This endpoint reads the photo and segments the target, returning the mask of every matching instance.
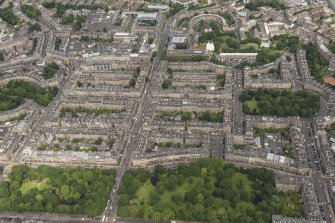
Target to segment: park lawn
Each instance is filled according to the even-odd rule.
[[[248,106],[251,111],[253,111],[255,109],[258,114],[259,112],[259,108],[257,104],[257,102],[254,98],[253,100],[250,100],[246,101],[246,105]]]
[[[214,43],[217,48],[216,50],[215,48],[215,51],[220,53],[221,52],[226,52],[224,51],[228,50],[232,48],[228,47],[227,42],[226,44],[227,39],[232,38],[228,36],[222,36],[220,37],[215,38]],[[220,47],[217,47],[218,46]]]
[[[250,46],[255,47],[253,48],[257,50],[260,47],[256,44],[252,43],[240,44],[240,45],[239,49],[234,49],[229,47],[226,42],[223,42],[222,44],[221,42],[218,48],[219,49],[215,49],[217,53],[218,52],[226,52],[226,51],[230,52],[232,50],[235,52],[237,52],[249,49]]]
[[[189,178],[185,180],[182,186],[177,186],[175,190],[173,191],[166,191],[162,194],[160,194],[160,202],[161,202],[165,203],[170,202],[172,194],[179,193],[185,194],[187,192],[191,191],[196,184],[197,186],[197,184],[201,178],[199,177],[189,177],[193,179],[193,183],[189,183]],[[144,183],[142,187],[137,191],[136,196],[137,197],[133,202],[137,204],[138,205],[140,205],[142,200],[146,203],[148,203],[148,200],[150,192],[156,188],[151,184],[150,180],[149,180]],[[213,187],[214,189],[215,178],[210,176],[210,180]]]
[[[240,49],[243,49],[241,50],[245,49],[249,49],[250,46],[254,47],[256,50],[259,48],[259,45],[255,43],[247,43],[245,44],[240,44]]]
[[[229,51],[233,50],[234,52],[238,52],[240,50],[244,50],[249,49],[250,45],[251,46],[255,49],[259,49],[259,45],[255,43],[250,43],[240,44],[240,45],[239,49],[235,49],[231,48],[227,45],[227,40],[233,37],[227,36],[220,36],[222,37],[218,37],[214,39],[215,46],[219,46],[215,51],[219,53],[227,51],[231,52]]]
[[[225,52],[231,49],[232,48],[227,47],[229,46],[224,42],[225,43],[220,43],[219,47],[216,49],[214,50],[219,53]]]
[[[137,199],[133,201],[136,202],[134,203],[140,204],[140,201],[143,199],[146,204],[148,201],[149,196],[150,192],[150,191],[154,190],[155,187],[151,184],[150,180],[149,180],[144,183],[146,184],[142,184],[144,185],[139,189],[138,190],[135,197],[137,197]]]
[[[196,184],[197,186],[197,184],[201,178],[199,177],[189,177],[192,178],[193,178],[193,183],[189,183],[189,178],[187,178],[183,184],[182,186],[178,186],[177,185],[176,190],[172,191],[164,191],[166,192],[162,195],[161,200],[163,202],[169,202],[173,194],[178,193],[184,194],[187,192],[191,191]],[[211,183],[214,189],[215,178],[214,177],[210,177]]]
[[[26,194],[29,191],[34,188],[36,188],[40,191],[44,190],[50,187],[50,184],[48,182],[48,178],[44,179],[42,182],[30,181],[26,182],[22,184],[19,190],[20,190],[22,194]]]

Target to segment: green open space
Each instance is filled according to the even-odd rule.
[[[224,87],[225,81],[225,75],[223,74],[218,74],[216,79],[217,79],[219,87]]]
[[[65,151],[88,152],[96,152],[101,151],[101,148],[99,148],[96,146],[83,147],[68,145],[62,146],[58,144],[48,145],[46,143],[42,143],[38,148],[38,150],[45,151],[45,150],[54,151]]]
[[[100,108],[89,108],[78,106],[80,107],[63,107],[60,112],[60,117],[64,117],[66,113],[70,114],[71,117],[75,118],[79,117],[79,114],[84,114],[94,116],[106,115],[110,115],[115,113],[119,113],[123,111],[118,109]]]
[[[160,143],[154,142],[156,143],[153,143],[151,148],[147,149],[146,152],[152,152],[157,146],[160,149],[167,149],[171,148],[180,149],[191,148],[191,147],[195,148],[196,147],[198,148],[202,146],[202,143],[194,144],[179,143],[167,142],[158,142]]]
[[[234,149],[239,150],[243,150],[247,149],[247,146],[251,145],[249,144],[234,144]]]
[[[247,107],[251,110],[254,111],[256,111],[256,113],[259,112],[259,108],[256,100],[254,99],[250,100],[249,100],[245,102]]]
[[[82,151],[91,152],[95,152],[101,150],[101,148],[96,147],[99,146],[103,145],[103,142],[105,142],[108,148],[112,148],[115,142],[115,139],[109,136],[106,141],[105,139],[104,141],[101,137],[95,138],[71,138],[67,136],[63,137],[57,139],[59,143],[67,144],[64,146],[60,146],[59,144],[55,144],[51,146],[47,145],[46,143],[42,143],[38,148],[40,150],[51,150],[55,151],[66,150]],[[78,144],[88,144],[93,146],[85,147],[79,147]]]
[[[40,27],[39,23],[32,23],[34,24],[30,23],[28,25],[30,26],[28,28],[29,32],[40,31],[41,31],[41,25]]]
[[[329,48],[332,53],[335,54],[335,41],[333,41],[329,44]]]
[[[232,15],[229,11],[224,11],[226,12],[221,13],[223,12],[220,12],[217,14],[224,18],[227,24],[230,25],[234,25],[235,23],[234,17]]]
[[[54,49],[56,50],[60,50],[60,47],[62,43],[62,39],[61,39],[58,37],[56,37],[55,42]]]
[[[214,39],[215,51],[215,52],[219,53],[223,53],[244,52],[256,52],[256,51],[259,47],[259,45],[255,43],[241,43],[234,38],[235,37],[227,36],[223,36]]]
[[[323,83],[323,77],[332,74],[332,72],[328,70],[329,63],[319,52],[316,46],[311,43],[307,44],[302,47],[306,50],[306,56],[307,62],[311,75],[318,81],[322,83]]]
[[[141,71],[141,69],[142,68],[138,67],[133,71],[132,76],[132,77],[129,82],[128,86],[132,88],[134,88],[136,84],[136,83]]]
[[[179,121],[177,120],[184,121],[188,121],[195,120],[203,122],[216,122],[218,123],[223,122],[223,112],[212,112],[208,111],[200,112],[192,112],[172,111],[163,111],[161,112],[157,113],[153,120]]]
[[[37,46],[38,41],[37,37],[33,37],[35,38],[29,38],[29,40],[33,42],[33,44],[31,48],[27,54],[28,55],[32,55],[34,52]]]
[[[198,10],[209,7],[214,5],[213,3],[209,4],[208,5],[208,1],[206,0],[198,0],[197,3],[198,4],[193,4],[187,7],[189,8],[187,8],[189,11],[194,10]],[[184,0],[187,1],[189,0]]]
[[[222,32],[219,24],[215,21],[210,21],[209,24],[213,30],[209,32],[205,32],[205,23],[202,19],[197,26],[197,31],[201,33],[199,40],[199,44],[205,44],[208,42],[213,42],[215,46],[215,52],[218,53],[226,52],[224,53],[243,52],[256,52],[259,47],[261,40],[257,38],[252,37],[252,34],[247,33],[247,38],[242,41],[238,41],[235,32]]]
[[[86,9],[91,10],[95,10],[100,9],[107,10],[107,7],[105,6],[104,5],[91,3],[92,4],[64,4],[53,1],[45,1],[42,3],[43,7],[44,7],[48,9],[56,9],[55,16],[55,17],[60,18],[64,15],[66,10],[68,9],[79,10]]]
[[[191,17],[187,17],[180,19],[178,22],[178,27],[184,28],[188,28],[189,22],[191,19]]]
[[[35,168],[31,168],[24,165],[13,166],[10,172],[7,179],[0,181],[0,212],[8,211],[19,212],[42,212],[72,214],[80,214],[88,216],[95,216],[101,214],[105,207],[115,180],[116,171],[112,169],[99,169],[75,168],[65,167],[65,168],[42,165]]]
[[[13,2],[9,2],[8,6],[4,8],[0,8],[0,18],[9,24],[13,26],[17,25],[18,21],[19,23],[19,19],[18,17],[14,15],[13,8]]]
[[[199,45],[201,46],[209,42],[214,43],[215,49],[215,53],[258,53],[256,58],[256,62],[252,64],[248,62],[243,62],[236,67],[257,66],[270,63],[274,61],[282,55],[284,51],[282,47],[284,43],[289,46],[284,49],[291,50],[295,49],[300,46],[296,41],[295,37],[289,38],[288,42],[281,41],[282,45],[278,44],[279,45],[278,50],[275,46],[269,49],[260,47],[261,39],[253,36],[253,30],[259,27],[256,26],[252,27],[246,34],[246,38],[240,42],[235,32],[222,32],[220,26],[217,22],[212,20],[209,23],[212,28],[212,32],[205,32],[205,22],[201,20],[195,28],[200,34],[199,41]],[[222,64],[215,56],[212,56],[211,60],[213,63]],[[282,38],[278,38],[278,42],[285,37],[280,37]],[[177,59],[173,59],[174,61]]]
[[[26,4],[22,4],[21,7],[21,11],[28,17],[34,19],[38,19],[41,15],[41,11],[33,6],[31,5]]]
[[[294,92],[287,90],[257,89],[256,91],[250,90],[243,90],[240,96],[240,100],[243,104],[242,108],[245,114],[256,115],[272,115],[281,117],[292,116],[297,116],[308,117],[315,114],[319,111],[320,107],[320,98],[318,95],[310,93],[304,90]]]
[[[58,91],[57,87],[52,87],[42,88],[32,83],[20,80],[12,80],[0,89],[0,111],[4,111],[13,109],[19,106],[24,103],[24,98],[32,100],[38,104],[43,106],[47,106],[51,100],[55,97]]]
[[[256,11],[260,9],[259,8],[268,6],[269,7],[279,10],[285,10],[286,8],[286,6],[278,0],[259,0],[261,1],[257,1],[251,2],[246,4],[246,8],[252,11]]]
[[[335,122],[332,123],[326,126],[325,130],[329,133],[333,132],[334,130],[335,132]]]
[[[65,14],[65,13],[67,9],[78,10],[86,9],[93,10],[102,9],[106,10],[107,9],[105,6],[98,4],[66,4],[58,3],[54,1],[46,1],[41,4],[46,8],[49,9],[55,9],[55,17],[57,18],[61,18],[61,23],[65,25],[72,25],[72,27],[74,31],[78,31],[81,29],[82,23],[86,20],[86,16],[70,14]]]
[[[34,181],[30,181],[24,182],[21,186],[19,190],[20,190],[23,195],[28,193],[28,192],[34,188],[36,188],[40,191],[42,191],[49,188],[50,186],[50,185],[47,178],[40,182]]]
[[[298,36],[292,36],[288,34],[283,34],[281,35],[275,36],[271,38],[271,48],[275,50],[284,51],[282,50],[288,51],[292,53],[295,53],[298,49],[302,48],[302,44],[301,44]]]
[[[257,28],[257,26],[252,27],[249,32],[246,32],[246,38],[240,42],[235,32],[222,32],[219,24],[215,21],[210,21],[209,23],[212,28],[211,32],[204,32],[205,22],[201,20],[196,28],[200,34],[199,41],[199,45],[203,45],[209,42],[214,43],[215,47],[215,53],[237,53],[235,52],[244,53],[258,53],[255,64],[251,64],[247,62],[244,62],[240,64],[241,67],[248,66],[256,66],[265,64],[270,63],[274,61],[281,56],[284,51],[280,47],[280,50],[273,47],[269,49],[260,47],[261,39],[253,36],[253,30]],[[296,38],[288,40],[289,44],[295,44]],[[220,64],[220,62],[213,57],[211,58],[212,62]]]
[[[216,223],[223,222],[237,223],[270,222],[272,214],[276,214],[293,217],[301,217],[303,214],[301,194],[294,192],[281,192],[277,191],[274,185],[274,177],[273,172],[263,169],[250,169],[238,168],[231,165],[224,164],[222,159],[211,159],[207,158],[198,160],[189,164],[181,164],[175,169],[167,169],[162,166],[156,166],[152,172],[142,169],[138,169],[128,170],[123,177],[119,192],[118,210],[117,212],[118,216],[123,217],[139,218],[147,220],[162,221],[179,220]]]
[[[208,61],[208,57],[206,56],[198,55],[192,56],[194,55],[190,56],[181,56],[177,55],[175,56],[168,56],[166,59],[170,62],[195,62]]]
[[[67,136],[62,137],[58,138],[58,141],[62,143],[64,142],[65,143],[82,143],[88,144],[101,145],[103,141],[104,140],[100,137],[96,138],[71,138]]]
[[[169,10],[168,17],[173,16],[181,11],[185,9],[185,7],[184,6],[177,3],[174,3],[170,2],[169,5],[170,9]]]
[[[61,22],[62,24],[67,25],[72,25],[73,30],[75,31],[79,31],[81,29],[82,25],[82,23],[84,23],[86,19],[86,16],[76,15],[76,16],[72,14],[68,15],[63,15]]]
[[[23,98],[19,98],[11,97],[6,95],[0,94],[0,111],[5,111],[14,109],[18,107],[25,102]]]
[[[53,78],[59,69],[60,69],[57,63],[53,62],[48,64],[44,67],[42,75],[44,79],[48,79]]]

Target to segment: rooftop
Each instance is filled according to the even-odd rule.
[[[171,43],[186,43],[187,41],[187,37],[173,37],[172,36]]]

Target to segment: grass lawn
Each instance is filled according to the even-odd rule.
[[[162,194],[160,194],[160,198],[162,203],[170,202],[171,196],[176,193],[179,193],[184,194],[187,192],[191,191],[195,185],[199,182],[200,178],[201,177],[190,177],[193,178],[193,182],[189,184],[189,178],[187,178],[182,186],[177,186],[175,190],[173,191],[166,191]],[[136,197],[138,198],[133,201],[133,202],[139,205],[141,204],[140,201],[143,200],[146,204],[148,201],[149,195],[151,191],[155,189],[155,187],[151,183],[149,179],[137,192]],[[214,186],[215,181],[214,177],[210,177],[211,183],[214,189]]]
[[[18,190],[20,190],[22,194],[26,194],[29,191],[34,188],[36,188],[41,191],[50,187],[49,182],[48,184],[48,179],[44,179],[42,182],[30,181],[23,183],[20,189]]]
[[[253,100],[250,100],[246,101],[246,105],[248,106],[251,111],[253,111],[255,108],[257,113],[258,111],[259,113],[259,109],[257,103],[257,102],[254,98]]]
[[[147,204],[147,201],[149,197],[150,191],[154,190],[154,186],[149,182],[151,181],[147,181],[137,192],[137,197],[139,197],[135,200],[134,201],[135,203],[140,204],[140,201],[143,199]]]
[[[230,49],[225,42],[223,43],[221,43],[220,46],[216,49],[215,50],[215,51],[220,53],[223,52],[224,52]]]
[[[260,48],[259,47],[259,45],[255,43],[245,43],[247,44],[242,44],[240,45],[240,49],[247,49],[251,46],[255,48],[256,49]]]
[[[234,50],[232,51],[237,52],[249,49],[249,47],[252,47],[257,50],[258,48],[259,50],[259,45],[255,43],[250,43],[240,44],[240,45],[239,49],[235,49],[231,48],[227,45],[227,40],[230,39],[235,39],[229,36],[223,36],[221,37],[217,37],[214,42],[217,47],[218,48],[214,50],[219,53]]]

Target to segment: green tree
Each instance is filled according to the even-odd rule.
[[[148,204],[152,206],[156,205],[160,201],[160,197],[158,193],[155,191],[151,191],[149,195]]]
[[[168,208],[164,208],[162,212],[161,213],[161,219],[164,221],[173,220],[175,216],[173,211],[172,210]]]
[[[118,201],[118,205],[123,206],[130,204],[129,203],[129,196],[126,194],[121,194]]]

